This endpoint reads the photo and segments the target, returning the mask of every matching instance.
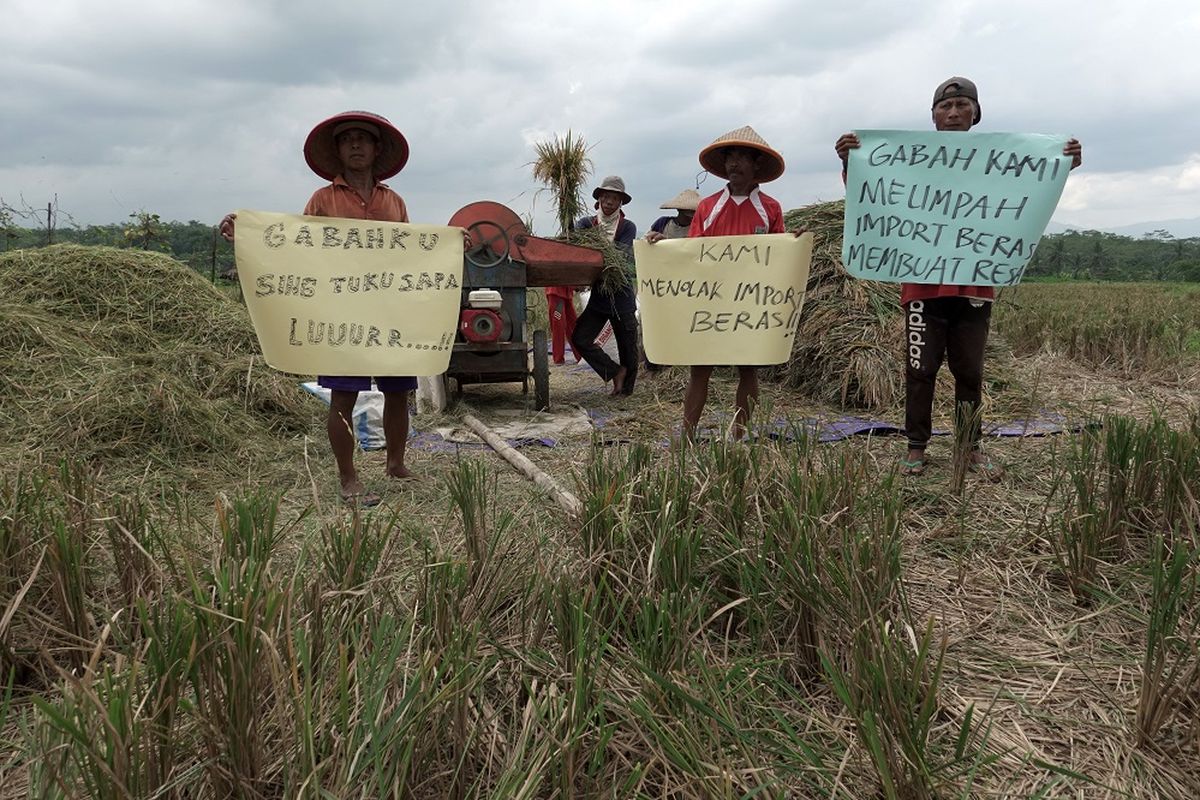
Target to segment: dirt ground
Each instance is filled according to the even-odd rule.
[[[1001,360],[988,366],[990,384],[985,405],[986,422],[1013,422],[1046,410],[1079,423],[1111,412],[1143,418],[1157,412],[1179,420],[1200,408],[1200,369],[1134,380],[1112,373],[1092,372],[1052,354]],[[567,363],[550,367],[551,411],[583,410],[601,423],[590,431],[557,435],[555,446],[526,445],[520,451],[567,490],[573,490],[594,438],[608,446],[637,441],[660,443],[665,451],[679,430],[687,367],[668,367],[656,372],[640,371],[633,396],[610,397],[608,387],[583,361],[575,365],[568,352]],[[461,457],[492,458],[500,473],[511,472],[514,481],[540,503],[540,491],[522,478],[482,444],[463,444],[448,452],[428,452],[415,442],[407,460],[421,479],[401,484],[383,479],[383,452],[360,453],[360,474],[385,502],[400,507],[434,504],[444,497],[438,478]],[[520,383],[468,385],[443,414],[419,413],[411,418],[415,434],[461,424],[462,413],[471,413],[487,424],[511,421],[515,415],[536,422],[531,394],[523,394]],[[812,401],[789,388],[763,380],[758,420],[831,418],[846,414],[903,426],[902,407],[875,411],[838,409]],[[1032,438],[994,438],[986,443],[987,449],[1007,467],[1010,482],[1025,480],[1031,457],[1063,442],[1062,435]],[[324,506],[336,500],[332,464],[322,430],[315,430],[307,444],[307,469],[302,475],[309,501],[315,489]],[[703,436],[720,437],[732,414],[736,375],[732,369],[717,369],[701,426]],[[865,447],[878,458],[881,470],[887,468],[905,452],[902,435],[862,436],[833,446]],[[930,444],[930,470],[917,483],[932,489],[948,480],[948,437],[939,437]],[[953,384],[946,368],[940,377],[935,408],[935,429],[951,428]]]

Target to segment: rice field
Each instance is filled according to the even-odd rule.
[[[1008,468],[1000,484],[966,474],[952,442],[936,440],[926,475],[906,480],[894,470],[903,442],[876,436],[823,445],[804,435],[669,448],[686,376],[678,368],[640,377],[633,398],[609,399],[595,376],[566,367],[551,372],[556,406],[582,405],[607,421],[601,429],[524,453],[583,503],[576,519],[484,449],[411,453],[420,482],[387,482],[380,452],[362,456],[362,473],[386,503],[366,513],[340,506],[317,406],[244,353],[234,306],[213,300],[223,358],[182,369],[188,323],[143,315],[110,282],[83,313],[62,298],[3,306],[3,333],[34,366],[9,379],[1,411],[12,436],[0,451],[0,798],[430,798],[868,798],[997,797],[1192,798],[1200,795],[1200,404],[1195,353],[1149,336],[1121,362],[1066,350],[1071,330],[1098,355],[1108,329],[1088,326],[1094,306],[1175,308],[1163,287],[1075,287],[1094,299],[1080,305],[1060,286],[1026,285],[998,305],[985,414],[995,420],[1047,408],[1085,424],[1075,435],[988,441],[988,450]],[[760,421],[839,413],[823,391],[805,395],[787,381],[765,385]],[[522,406],[519,388],[481,387],[443,417],[415,419],[418,428]],[[112,404],[103,426],[56,425],[28,387],[44,385],[75,399],[80,419]],[[97,363],[172,410],[156,427],[148,410],[94,389]],[[717,377],[709,407],[718,435],[734,386]],[[1018,310],[1057,308],[1053,321],[1021,327]],[[226,358],[254,379],[221,379]],[[89,337],[80,319],[100,314],[108,321]],[[878,402],[877,415],[896,419],[898,399]],[[219,417],[186,410],[211,396]],[[940,387],[938,424],[954,412]]]
[[[1200,284],[1033,283],[1002,291],[996,308],[995,327],[1016,355],[1028,355],[1044,351],[1056,353],[1091,366],[1114,369],[1126,375],[1160,369],[1171,369],[1182,359],[1200,352]]]

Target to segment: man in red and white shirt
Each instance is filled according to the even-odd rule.
[[[692,218],[688,237],[779,233],[785,233],[782,208],[778,201],[760,191],[759,184],[774,180],[784,173],[783,157],[768,145],[751,127],[746,126],[720,137],[701,151],[699,158],[701,164],[709,173],[728,181],[724,189],[700,201]],[[689,382],[685,394],[683,412],[683,435],[692,438],[707,400],[709,383],[715,366],[693,365],[690,369]],[[751,411],[759,396],[758,372],[756,366],[739,366],[732,433],[736,439],[744,436]],[[653,232],[645,238],[652,243],[664,237]]]
[[[964,436],[971,448],[969,468],[995,481],[1003,475],[1003,469],[980,449],[981,425],[978,410],[982,397],[984,355],[995,292],[993,287],[902,283],[901,302],[906,314],[906,404],[905,429],[909,447],[900,469],[907,475],[920,475],[926,467],[925,449],[932,433],[932,405],[937,375],[944,356],[955,379],[956,425],[970,425]],[[968,131],[982,119],[976,84],[966,78],[952,77],[941,83],[934,92],[931,116],[937,131]],[[837,140],[834,147],[843,164],[843,181],[849,150],[861,146],[855,133],[846,133]],[[1081,164],[1081,144],[1073,137],[1064,146],[1063,154],[1072,157],[1072,170]]]

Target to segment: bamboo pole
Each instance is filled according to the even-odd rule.
[[[582,503],[571,493],[558,486],[552,478],[536,466],[527,458],[512,447],[493,431],[470,414],[464,414],[463,419],[466,425],[479,436],[503,458],[537,485],[550,493],[558,504],[569,514],[578,518],[582,512]]]

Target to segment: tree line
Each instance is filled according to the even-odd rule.
[[[201,272],[214,278],[229,274],[235,264],[232,244],[225,241],[218,235],[216,226],[193,220],[187,222],[163,221],[158,214],[142,211],[129,214],[129,222],[82,226],[75,224],[68,217],[65,224],[52,203],[45,209],[23,209],[19,211],[0,202],[0,251],[41,247],[62,243],[139,249],[165,253]],[[34,221],[34,226],[21,225],[17,222]]]
[[[1058,279],[1109,281],[1181,281],[1200,282],[1200,237],[1176,238],[1166,230],[1157,230],[1137,238],[1099,231],[1071,231],[1043,236],[1026,272],[1025,276]]]
[[[232,245],[217,235],[215,226],[193,220],[186,222],[162,221],[157,214],[141,211],[130,214],[128,223],[79,226],[69,220],[62,226],[52,203],[46,209],[18,211],[0,202],[0,250],[40,247],[58,243],[135,248],[163,252],[212,277],[229,274],[235,265]],[[1161,229],[1137,238],[1099,231],[1070,231],[1043,236],[1026,272],[1026,277],[1065,280],[1124,281],[1179,281],[1200,282],[1200,237],[1178,238]],[[37,223],[29,227],[17,223],[29,221]]]

